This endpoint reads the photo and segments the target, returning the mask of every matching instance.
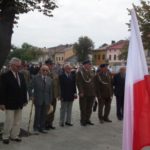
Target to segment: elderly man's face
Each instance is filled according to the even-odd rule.
[[[92,66],[91,64],[86,64],[84,65],[85,69],[90,70]]]
[[[42,69],[41,67],[41,73],[43,76],[47,76],[49,72],[49,69],[47,67],[43,67]]]
[[[14,64],[11,64],[11,67],[14,72],[18,72],[21,68],[21,61],[17,61],[19,62],[15,62]]]
[[[67,67],[66,65],[64,69],[66,73],[70,73],[71,71],[71,66],[67,65]]]

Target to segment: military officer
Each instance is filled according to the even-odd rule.
[[[79,92],[79,97],[80,113],[81,119],[80,121],[82,126],[90,125],[94,125],[90,120],[91,115],[92,111],[93,102],[95,97],[94,84],[93,79],[94,75],[92,74],[91,67],[91,62],[89,60],[85,60],[82,64],[82,65],[78,72],[77,71],[76,81]]]
[[[106,64],[102,64],[98,67],[100,67],[98,72],[95,76],[94,78],[95,86],[96,95],[98,99],[98,107],[99,105],[98,111],[98,115],[100,122],[100,123],[104,123],[104,121],[107,122],[112,122],[109,118],[110,111],[111,107],[111,102],[113,93],[112,86],[113,88],[112,84],[112,80],[109,70],[107,68],[108,65]]]

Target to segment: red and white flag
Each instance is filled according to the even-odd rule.
[[[139,29],[136,14],[134,10],[134,8],[131,12],[131,35],[129,45],[127,64],[126,78],[125,87],[124,113],[123,132],[123,143],[122,150],[140,150],[144,147],[150,145],[150,77],[148,74],[148,70],[146,61],[143,47]]]

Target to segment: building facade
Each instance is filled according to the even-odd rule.
[[[93,63],[95,66],[99,66],[101,64],[106,63],[107,58],[106,60],[107,53],[107,49],[106,48],[108,47],[101,47],[103,48],[99,48],[92,51],[93,57]]]

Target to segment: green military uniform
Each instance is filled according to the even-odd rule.
[[[112,86],[112,79],[110,73],[106,72],[108,73],[102,73],[102,72],[94,76],[95,87],[96,95],[98,99],[99,108],[98,113],[99,118],[101,123],[103,123],[103,121],[111,122],[108,118],[110,112],[111,106],[111,101],[113,93]],[[105,109],[104,107],[105,105]]]
[[[46,128],[48,128],[52,127],[52,124],[54,120],[55,109],[56,111],[57,98],[61,97],[60,96],[60,90],[59,75],[58,74],[52,71],[49,73],[50,78],[51,76],[52,82],[52,92],[53,98],[52,102],[53,108],[53,112],[51,114],[47,115],[46,120]]]
[[[79,92],[80,97],[79,98],[80,112],[81,118],[80,122],[81,120],[81,125],[86,125],[86,123],[90,122],[90,117],[92,112],[92,108],[95,95],[94,86],[93,77],[94,77],[92,73],[92,72],[85,70],[85,68],[83,67],[77,72],[76,81]]]

